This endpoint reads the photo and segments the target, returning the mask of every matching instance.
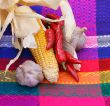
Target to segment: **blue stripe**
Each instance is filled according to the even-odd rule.
[[[17,55],[18,51],[17,49],[11,48],[4,47],[0,48],[0,58],[13,58]],[[32,55],[30,51],[28,50],[30,49],[24,49],[20,57],[25,58],[32,58]]]
[[[38,88],[36,87],[32,88],[21,86],[16,83],[13,83],[11,82],[12,83],[6,82],[1,83],[0,81],[0,95],[38,95]]]
[[[102,47],[100,48],[91,48],[83,49],[78,52],[78,55],[79,59],[84,60],[92,60],[97,59],[100,58],[98,59],[103,58],[110,58],[110,48],[108,47],[109,48]],[[13,58],[17,55],[18,51],[17,49],[11,48],[4,47],[0,48],[0,58]],[[32,58],[33,57],[30,51],[28,50],[30,49],[24,49],[20,57],[23,58]]]
[[[96,20],[97,34],[100,35],[105,35],[106,33],[106,35],[110,34],[110,0],[96,0]]]
[[[78,55],[79,59],[84,60],[88,60],[86,59],[93,60],[98,58],[98,52],[97,48],[85,48],[81,50],[78,52]],[[14,58],[16,55],[18,51],[17,49],[10,47],[11,48],[3,47],[1,48],[0,49],[0,58]],[[21,58],[32,58],[32,55],[30,51],[28,50],[30,49],[24,49],[21,55]]]
[[[79,59],[84,60],[88,60],[86,59],[91,60],[97,59],[100,58],[98,59],[106,58],[110,58],[110,47],[103,47],[99,48],[95,49],[96,48],[83,49],[78,52],[78,55]],[[17,49],[11,48],[4,47],[0,48],[0,58],[13,58],[17,55],[18,51]],[[30,49],[24,49],[20,57],[23,58],[32,58],[33,57],[30,51],[28,50]]]
[[[110,47],[105,47],[101,48],[98,48],[98,52],[99,58],[110,58]]]
[[[4,33],[4,35],[11,35],[11,25],[9,25]]]
[[[32,9],[36,12],[40,14],[42,13],[42,7],[40,6],[31,6]]]

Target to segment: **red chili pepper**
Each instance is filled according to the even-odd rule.
[[[76,71],[71,63],[66,63],[65,65],[67,69],[67,71],[69,71],[76,81],[79,82],[79,78]]]
[[[62,26],[64,26],[64,21],[60,21],[59,24]]]
[[[69,62],[73,64],[81,64],[81,61],[73,57],[69,52],[65,51],[66,56],[67,60],[67,62]]]
[[[47,44],[46,48],[47,50],[53,47],[53,46],[55,42],[55,35],[53,30],[51,29],[47,29],[45,33],[46,35],[48,44]]]
[[[63,49],[63,33],[61,27],[60,23],[59,25],[58,23],[56,31],[56,36],[54,37],[56,37],[55,41],[56,41],[55,49],[57,61],[61,64],[61,63],[66,62],[66,58],[65,51]]]
[[[66,62],[66,58],[63,50],[58,50],[57,48],[56,57],[56,58],[59,64],[61,64],[65,62]]]
[[[47,14],[46,17],[52,19],[59,19],[61,17],[55,14]]]
[[[54,23],[51,23],[50,26],[50,28],[54,30],[55,32],[57,28],[57,25]]]

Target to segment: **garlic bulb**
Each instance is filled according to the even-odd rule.
[[[76,27],[74,31],[73,32],[71,42],[70,44],[77,50],[78,50],[84,47],[86,40],[86,36],[84,32],[88,29],[85,27],[82,28]]]
[[[30,60],[25,61],[23,64],[21,64],[16,70],[16,76],[17,82],[21,85],[32,87],[36,86],[37,84],[41,82],[44,78],[42,73],[42,69],[39,65],[34,62]]]

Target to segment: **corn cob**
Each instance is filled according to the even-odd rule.
[[[45,32],[42,28],[42,26],[40,30],[35,36],[35,38],[38,48],[34,49],[30,48],[30,50],[32,53],[33,57],[34,57],[36,62],[41,65],[42,69],[43,69],[43,73],[45,77],[48,81],[52,83],[53,82],[57,82],[59,75],[58,73],[59,71],[57,60],[56,60],[53,49],[47,50],[46,49],[47,42],[45,34]]]

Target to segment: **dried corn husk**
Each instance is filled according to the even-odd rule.
[[[11,22],[14,17],[14,7],[8,14],[5,21],[4,22],[2,27],[2,31],[0,33],[0,40],[7,27]]]
[[[6,76],[7,72],[11,65],[15,63],[17,61],[21,54],[23,50],[23,46],[21,46],[21,48],[17,54],[15,58],[11,59],[7,65],[6,64],[6,68],[4,74],[5,78],[8,78]],[[21,45],[22,45],[22,44],[21,43]]]
[[[22,48],[22,44],[20,43],[22,43],[21,39],[16,37],[14,33],[14,27],[12,23],[11,22],[11,26],[12,36],[12,43],[15,48],[19,50],[23,49]]]
[[[2,22],[2,18],[1,9],[0,11],[0,30],[1,32],[2,23],[1,20]]]
[[[21,50],[22,46],[21,48],[21,43],[19,39],[20,38],[17,38],[14,34],[14,28],[13,23],[11,23],[11,27],[12,35],[12,43],[15,48]]]
[[[35,18],[45,20],[51,22],[58,22],[64,20],[65,17],[62,16],[60,19],[53,20],[48,18],[46,18],[43,16],[39,14],[34,12],[30,14],[31,13],[26,13],[23,11],[21,12],[15,12],[15,16],[17,16],[21,17],[22,15],[22,17]],[[24,7],[27,7],[31,9],[30,7],[26,6]]]
[[[24,38],[23,42],[24,48],[29,48],[27,47],[33,48],[37,48],[36,42],[34,36],[31,34],[28,35],[28,36]],[[31,39],[31,40],[30,41],[30,39]]]
[[[60,6],[63,16],[65,16],[65,38],[67,42],[70,42],[71,40],[72,34],[76,26],[76,24],[74,16],[72,10],[68,1],[69,0],[62,0],[60,4]]]
[[[14,17],[13,21],[15,32],[16,37],[20,38],[24,38],[23,45],[23,47],[27,48],[25,47],[32,48],[36,48],[36,42],[34,40],[33,35],[32,37],[33,34],[38,32],[40,28],[40,27],[37,22],[36,19],[37,18],[43,19],[46,20],[53,22],[56,22],[60,20],[53,20],[43,17],[45,16],[41,16],[41,15],[36,13],[32,11],[30,7],[26,6],[19,6],[21,7],[17,7],[15,10],[15,19]],[[27,43],[28,41],[28,45]]]
[[[71,39],[72,33],[74,29],[76,26],[76,24],[72,10],[69,3],[68,4],[68,0],[20,0],[19,4],[20,2],[20,4],[31,5],[31,6],[34,5],[38,4],[36,5],[46,6],[53,9],[57,9],[59,5],[60,5],[63,16],[65,16],[65,33],[66,41],[68,41],[68,43]]]
[[[1,19],[0,17],[1,21],[1,27],[2,27],[5,21],[8,14],[9,13],[5,10],[0,10],[0,15]]]
[[[0,9],[7,9],[14,6],[15,4],[19,2],[19,0],[0,0]]]
[[[31,14],[29,15],[33,14],[33,11],[27,6],[19,6],[21,7],[17,7],[15,10],[15,17],[13,19],[12,24],[13,22],[15,32],[14,32],[17,38],[23,38],[31,34],[33,34],[39,31],[40,28],[37,22],[36,23],[36,18],[33,18],[25,17],[21,15],[22,16],[17,16],[16,13],[22,13],[20,12],[25,13],[23,15],[27,14]]]
[[[48,7],[56,10],[57,9],[59,5],[61,0],[20,0],[20,2],[18,3],[25,5],[31,5],[29,6],[36,5],[47,6]]]
[[[4,32],[9,24],[9,23],[13,24],[12,27],[13,31],[13,35],[14,35],[18,38],[23,38],[28,37],[30,37],[26,39],[31,40],[26,42],[30,43],[29,45],[25,46],[26,45],[25,41],[27,40],[24,41],[23,46],[24,48],[24,46],[29,48],[33,48],[31,47],[35,48],[36,47],[35,43],[36,44],[34,40],[33,41],[33,36],[29,36],[29,35],[33,35],[33,34],[38,32],[40,27],[39,26],[37,20],[36,22],[36,18],[37,18],[53,22],[56,22],[61,20],[63,19],[58,20],[54,20],[46,18],[43,16],[34,12],[33,11],[30,7],[26,6],[14,6],[13,8],[9,9],[9,13],[4,23],[2,30],[0,34],[0,38],[1,38]]]

